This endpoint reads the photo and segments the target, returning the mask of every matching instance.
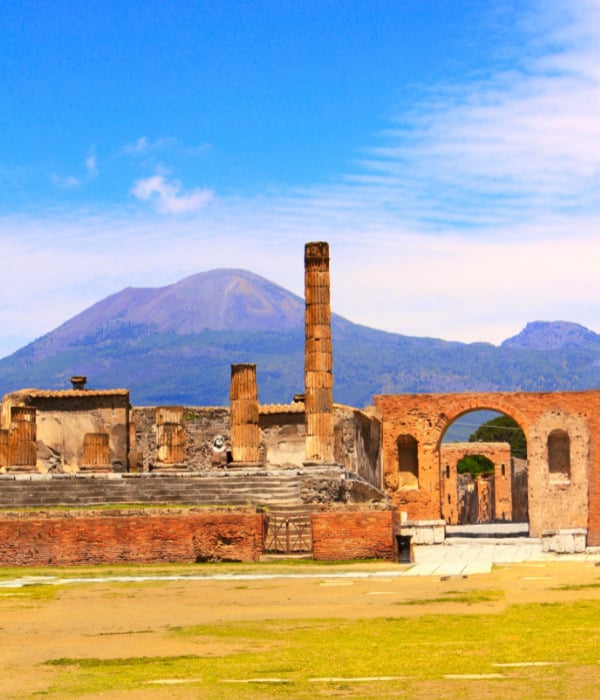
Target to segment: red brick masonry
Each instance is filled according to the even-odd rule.
[[[117,509],[108,511],[71,511],[7,512],[0,515],[0,566],[85,565],[115,563],[152,563],[222,561],[257,561],[263,553],[264,515],[244,512],[203,512],[192,509]],[[397,555],[393,527],[394,514],[390,511],[344,511],[312,514],[314,558],[322,560],[340,560],[370,558],[395,559]]]
[[[394,516],[393,511],[346,512],[325,512],[312,515],[313,549],[314,560],[337,560],[375,558],[391,560],[397,558],[393,526]]]
[[[0,565],[66,565],[116,563],[120,562],[139,563],[216,561],[255,561],[262,555],[263,539],[263,515],[251,513],[197,512],[193,511],[122,510],[105,512],[68,511],[64,512],[7,513],[0,516]]]

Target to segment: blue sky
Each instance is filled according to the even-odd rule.
[[[421,0],[353,2],[156,2],[8,0],[0,5],[0,262],[2,266],[0,357],[12,352],[103,297],[126,286],[159,286],[214,267],[245,267],[301,294],[303,243],[309,240],[329,240],[332,254],[332,308],[354,321],[404,334],[496,343],[518,332],[528,320],[572,320],[600,332],[598,256],[600,240],[600,1],[540,2],[533,0]]]

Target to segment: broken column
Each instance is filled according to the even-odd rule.
[[[305,244],[305,409],[306,431],[306,461],[334,462],[333,414],[333,387],[330,294],[329,255],[329,247],[327,242],[313,242]]]
[[[11,422],[8,437],[8,459],[9,471],[36,471],[37,457],[37,449],[36,436],[37,432],[36,417],[36,408],[13,406],[11,410]]]
[[[231,368],[230,401],[231,417],[231,435],[232,457],[233,463],[256,463],[260,461],[259,452],[259,444],[260,440],[259,425],[258,397],[255,364],[233,364]]]
[[[186,432],[183,424],[184,408],[180,406],[165,406],[156,408],[157,446],[157,463],[152,466],[152,471],[176,471],[185,468],[185,454]]]

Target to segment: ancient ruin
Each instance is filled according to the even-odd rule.
[[[74,376],[70,390],[25,389],[5,395],[0,406],[0,527],[6,535],[0,546],[0,564],[78,563],[100,561],[155,561],[256,560],[264,553],[305,553],[324,560],[363,557],[397,558],[407,543],[444,542],[449,527],[467,523],[524,523],[531,537],[543,539],[546,547],[554,551],[578,551],[600,543],[600,389],[581,392],[399,395],[375,396],[374,406],[363,410],[333,403],[333,352],[331,330],[329,252],[327,242],[311,242],[305,246],[305,387],[290,404],[260,405],[255,364],[232,365],[229,407],[162,406],[132,407],[127,389],[102,390],[86,389],[86,377]],[[477,409],[495,410],[516,420],[527,440],[527,461],[518,466],[507,443],[443,443],[447,428],[460,416]],[[457,465],[463,457],[476,454],[486,457],[494,467],[475,479],[458,474]]]

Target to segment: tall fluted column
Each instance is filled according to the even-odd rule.
[[[329,247],[327,242],[313,242],[305,244],[305,405],[306,427],[306,461],[334,462],[333,416],[333,389],[330,294],[329,257]]]
[[[230,403],[231,407],[231,434],[232,456],[233,462],[259,462],[259,443],[260,439],[259,426],[258,396],[255,364],[233,364],[231,368]]]

